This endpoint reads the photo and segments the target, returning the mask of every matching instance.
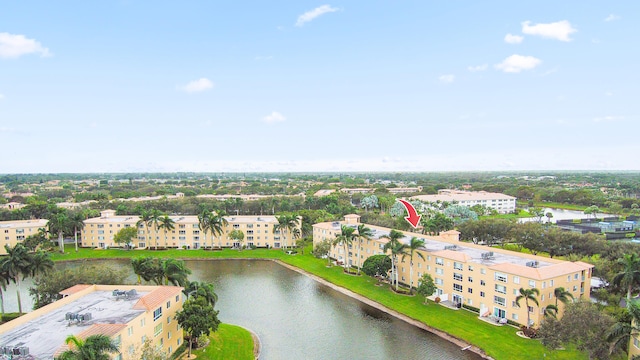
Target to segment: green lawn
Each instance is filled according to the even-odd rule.
[[[518,214],[502,214],[490,215],[480,216],[479,219],[484,219],[488,218],[493,219],[511,219],[528,218],[533,216],[528,212],[524,210],[520,209],[519,210]]]
[[[225,359],[248,360],[254,360],[253,347],[254,345],[252,337],[249,331],[241,327],[228,324],[220,324],[218,329],[215,333],[211,333],[209,337],[210,343],[206,348],[192,351],[200,359]]]
[[[277,259],[373,300],[383,305],[484,349],[488,355],[496,359],[587,359],[586,354],[570,350],[552,351],[543,347],[539,341],[523,339],[517,336],[515,328],[508,326],[499,327],[477,320],[477,314],[462,310],[453,310],[431,303],[425,307],[421,296],[409,297],[395,294],[386,287],[375,286],[376,280],[367,276],[354,277],[344,274],[341,267],[326,268],[327,261],[315,258],[305,251],[306,255],[287,255],[283,251],[261,249],[240,251],[227,249],[220,251],[188,250],[169,250],[163,251],[141,250],[126,251],[117,249],[103,250],[82,249],[77,253],[69,246],[65,254],[53,254],[55,261],[89,258],[127,258],[141,256],[175,257],[184,259],[199,258],[252,258]]]

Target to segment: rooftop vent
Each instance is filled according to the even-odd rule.
[[[489,260],[494,258],[494,253],[492,252],[484,252],[486,253],[482,253],[481,256],[483,260]]]
[[[530,262],[526,262],[526,266],[528,267],[537,268],[539,267],[539,261],[528,261]]]
[[[29,355],[29,348],[24,346],[16,347],[18,346],[3,346],[1,347],[0,348],[0,355],[7,355],[7,358],[12,358],[12,356],[25,356]]]
[[[444,248],[444,250],[450,250],[457,251],[459,249],[457,245],[446,245]]]

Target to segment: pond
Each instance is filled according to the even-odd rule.
[[[262,342],[262,359],[332,359],[336,358],[367,359],[481,359],[478,355],[467,351],[426,331],[419,329],[338,292],[303,275],[270,261],[232,260],[215,261],[186,261],[187,265],[193,272],[191,280],[214,282],[219,299],[216,309],[220,311],[219,317],[221,321],[246,327],[257,333]],[[107,260],[115,266],[130,268],[129,261]],[[15,306],[15,291],[8,291],[4,299]],[[80,266],[81,263],[70,263],[62,266]],[[135,282],[136,278],[131,271],[130,282]]]

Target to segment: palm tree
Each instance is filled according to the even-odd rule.
[[[221,210],[213,213],[209,219],[209,229],[212,233],[211,249],[213,246],[213,240],[214,236],[217,236],[219,241],[219,248],[222,249],[222,239],[221,237],[224,231],[224,227],[228,226],[228,222],[225,217],[225,212]]]
[[[218,301],[218,297],[214,290],[214,285],[211,283],[193,281],[195,282],[187,282],[182,292],[188,297],[193,296],[200,297],[204,297],[211,306],[215,307],[216,302]]]
[[[298,228],[299,224],[299,219],[297,215],[292,215],[284,214],[276,217],[278,224],[274,224],[273,230],[274,234],[280,232],[284,240],[283,245],[283,250],[287,249],[287,240],[286,233],[291,232],[293,237],[301,235],[299,232],[295,233],[294,230]]]
[[[74,232],[74,237],[75,251],[78,252],[78,231],[81,231],[84,227],[84,220],[86,219],[85,215],[81,212],[76,212],[78,213],[71,214],[73,215],[69,218],[68,223],[69,228],[73,228]]]
[[[345,271],[348,266],[348,251],[347,246],[351,245],[356,236],[355,233],[355,228],[350,227],[346,225],[342,225],[341,230],[341,234],[337,235],[332,244],[334,246],[338,246],[336,245],[342,244],[344,249],[344,259],[343,264]]]
[[[58,235],[58,244],[61,252],[64,253],[64,238],[63,240],[64,232],[68,229],[69,219],[65,212],[59,212],[52,215],[47,224],[49,233]]]
[[[5,313],[4,304],[4,291],[6,291],[6,287],[9,283],[10,279],[8,272],[7,272],[0,268],[0,310],[2,315],[6,314]]]
[[[400,239],[404,237],[403,233],[394,229],[392,229],[388,235],[381,236],[381,238],[385,238],[390,240],[384,245],[383,249],[384,251],[391,250],[392,270],[392,285],[395,281],[396,292],[398,288],[397,263],[397,256],[405,252],[406,244],[401,243]]]
[[[165,215],[159,218],[159,222],[158,229],[163,229],[165,238],[164,241],[165,248],[167,248],[167,232],[169,231],[173,231],[175,228],[175,224],[174,220],[169,217],[168,215]]]
[[[424,255],[420,252],[415,251],[424,246],[425,241],[416,237],[412,237],[406,249],[410,259],[410,281],[409,279],[410,287],[410,293],[412,293],[412,286],[413,264],[413,257],[415,252],[421,260],[425,260]],[[403,254],[403,259],[407,255]]]
[[[152,209],[149,214],[149,218],[146,223],[148,228],[153,228],[156,233],[156,234],[154,241],[154,245],[156,251],[157,249],[157,243],[158,241],[157,232],[159,229],[159,225],[160,219],[162,215],[160,211],[156,209]]]
[[[148,241],[149,239],[149,229],[148,229],[151,218],[151,214],[150,212],[146,210],[142,210],[140,217],[136,224],[136,225],[139,229],[140,225],[144,225],[146,237],[145,238],[146,247],[150,247],[150,245]]]
[[[148,268],[148,264],[151,258],[147,257],[139,257],[131,260],[132,267],[134,272],[137,276],[137,283],[141,285],[141,277],[145,277],[145,280],[149,281],[150,280],[146,278],[146,269]]]
[[[183,260],[179,260],[171,258],[162,260],[162,278],[158,284],[158,285],[162,285],[162,280],[164,280],[164,285],[168,285],[170,283],[176,286],[180,286],[184,287],[187,283],[187,277],[191,274],[191,270],[187,268]]]
[[[113,342],[110,337],[100,334],[96,335],[92,335],[83,340],[71,335],[66,338],[65,342],[70,345],[70,349],[62,353],[56,360],[107,360],[112,357],[107,353],[119,352],[118,345]]]
[[[544,316],[547,317],[551,317],[556,318],[559,310],[558,309],[557,305],[549,305],[544,308]]]
[[[607,339],[611,344],[611,351],[612,353],[619,349],[623,349],[628,352],[628,347],[630,344],[631,336],[637,337],[636,336],[640,335],[640,302],[635,301],[628,303],[627,308],[628,312],[631,317],[631,322],[622,321],[615,324],[609,331]]]
[[[374,233],[372,229],[365,226],[367,225],[364,224],[360,224],[357,228],[358,247],[357,251],[358,267],[358,276],[360,273],[361,267],[360,250],[362,243],[363,240],[370,240]]]
[[[203,210],[198,216],[198,221],[200,230],[202,231],[204,235],[203,244],[206,244],[206,235],[209,230],[210,230],[210,222],[212,214],[212,213],[206,210]]]
[[[618,264],[622,265],[623,270],[614,276],[612,283],[617,286],[626,287],[627,291],[627,304],[631,301],[633,289],[640,284],[640,256],[636,253],[632,253],[628,254],[624,254],[622,258],[618,260]]]
[[[4,245],[7,255],[2,258],[0,265],[0,271],[7,273],[10,280],[17,284],[17,296],[19,311],[19,313],[22,313],[22,307],[20,294],[21,286],[21,281],[29,276],[31,271],[31,254],[29,254],[27,250],[22,244],[18,243],[15,247],[12,248],[7,245]]]
[[[562,287],[559,287],[554,289],[555,304],[556,311],[557,313],[558,307],[558,303],[559,301],[566,305],[569,301],[573,301],[574,297],[570,292],[566,290]]]
[[[531,324],[529,308],[529,301],[531,301],[537,305],[539,305],[537,297],[541,292],[536,288],[529,289],[519,288],[519,294],[516,298],[516,304],[520,307],[520,302],[523,298],[527,307],[526,311],[527,313],[527,327],[530,327]]]
[[[40,250],[30,255],[31,259],[30,267],[29,271],[32,278],[36,278],[41,275],[45,275],[54,268],[54,263],[49,254]],[[39,303],[39,295],[36,291],[36,303]]]

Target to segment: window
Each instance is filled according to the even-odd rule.
[[[469,287],[468,289],[468,293],[473,293],[473,289]]]
[[[577,291],[577,286],[575,285],[574,284],[573,289],[574,292]]]
[[[167,309],[171,308],[170,307],[170,301],[167,301],[166,306]]]
[[[167,338],[170,339],[171,337],[171,331],[168,331],[168,333]]]
[[[167,316],[167,323],[170,324],[171,322],[171,316]]]
[[[514,313],[513,315],[512,313],[512,319],[515,321],[519,320],[518,319],[518,315]]]
[[[164,324],[161,323],[157,324],[154,328],[154,336],[158,336],[162,331],[162,327],[163,325]]]
[[[567,277],[567,282],[570,282],[571,281],[571,277],[569,274]]]
[[[444,263],[442,258],[436,258],[436,264],[439,265],[444,265]]]
[[[482,268],[481,269],[481,274],[486,274],[486,269]]]
[[[534,280],[529,280],[529,287],[534,288],[536,287],[536,284]]]
[[[468,271],[473,271],[473,266],[471,265],[468,266]]]
[[[154,322],[162,316],[162,307],[160,307],[153,311],[155,312],[153,314],[154,318]]]
[[[454,273],[453,276],[454,280],[458,281],[462,281],[463,277],[462,274],[456,273]]]
[[[636,337],[633,338],[633,343],[636,348],[640,348],[640,340]]]
[[[554,280],[550,280],[550,285],[549,283],[550,287],[552,287],[554,286]]]
[[[518,308],[520,307],[516,301],[512,301],[512,307],[514,308]]]
[[[542,282],[542,289],[545,289],[546,287],[546,281],[544,282]]]
[[[520,284],[520,280],[519,276],[514,276],[513,278],[513,282],[516,284]]]
[[[142,318],[144,319],[141,319],[140,324],[141,327],[144,327],[146,323],[146,319]]]
[[[506,286],[496,284],[495,287],[495,291],[502,294],[506,294]]]
[[[532,306],[528,306],[528,309],[529,313],[533,313],[534,312],[534,308]]]
[[[463,288],[462,285],[458,284],[453,284],[453,290],[458,292],[462,292]]]
[[[146,335],[143,335],[141,338],[141,343],[144,344],[146,340]]]
[[[435,278],[434,283],[437,285],[443,285],[443,280],[440,278]]]
[[[480,280],[480,284],[481,286],[485,286],[486,284],[484,280]]]
[[[485,297],[485,292],[481,291],[480,294],[481,297]]]
[[[436,274],[442,275],[443,273],[443,269],[441,268],[436,268]]]
[[[128,330],[128,335],[131,336],[133,335],[133,327],[129,327]]]
[[[468,278],[468,282],[471,282],[472,284],[473,280],[473,279],[470,275]]]
[[[179,296],[181,295],[176,295],[175,301],[178,302],[179,302]]]
[[[457,270],[462,270],[463,268],[463,267],[462,263],[456,262],[454,262],[454,269]]]
[[[578,280],[579,276],[579,274],[577,273],[575,274],[574,275],[574,280]]]
[[[496,272],[494,278],[497,282],[498,281],[506,283],[507,281],[507,276],[504,274]]]
[[[497,296],[494,296],[494,303],[499,304],[497,305],[505,306],[506,302],[505,298]]]

